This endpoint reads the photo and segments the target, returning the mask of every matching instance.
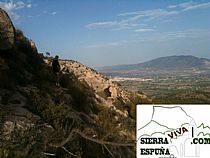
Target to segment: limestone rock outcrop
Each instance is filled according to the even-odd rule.
[[[13,24],[8,15],[4,10],[0,8],[0,50],[7,50],[12,48],[14,44],[15,38],[15,30]]]

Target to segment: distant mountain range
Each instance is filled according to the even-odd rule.
[[[155,69],[181,69],[200,68],[205,68],[209,67],[210,69],[210,59],[203,58],[199,58],[194,56],[188,55],[182,55],[178,56],[173,56],[161,57],[156,59],[141,63],[138,64],[124,65],[108,66],[100,68],[100,70],[105,71],[111,71],[116,70],[114,71],[127,70],[135,70],[148,68]]]

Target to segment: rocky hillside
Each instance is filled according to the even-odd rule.
[[[75,61],[65,60],[59,61],[62,67],[62,71],[60,77],[60,87],[56,87],[51,68],[51,59],[42,56],[38,54],[35,44],[33,41],[24,36],[23,32],[14,28],[12,23],[5,12],[1,9],[0,14],[0,28],[4,28],[4,31],[0,31],[1,42],[6,42],[9,46],[0,45],[0,143],[0,158],[45,158],[52,157],[65,158],[69,157],[86,158],[107,158],[112,157],[131,158],[135,157],[135,104],[140,103],[148,103],[149,101],[145,95],[134,92],[129,92],[124,90],[116,83],[111,82],[109,79],[94,70],[83,65]],[[13,28],[13,34],[9,28]]]
[[[102,102],[104,106],[108,107],[112,107],[116,108],[113,105],[116,100],[120,100],[121,102],[125,104],[131,100],[132,100],[132,96],[139,97],[142,101],[142,103],[144,98],[146,102],[148,98],[144,95],[139,93],[129,92],[121,88],[121,87],[118,83],[114,82],[107,77],[100,73],[76,61],[70,60],[60,60],[61,70],[62,68],[63,73],[71,73],[75,75],[78,80],[86,82],[94,91],[97,98]],[[49,66],[50,60],[45,59],[45,61]]]

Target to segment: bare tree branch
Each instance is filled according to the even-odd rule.
[[[44,155],[49,156],[54,156],[55,157],[57,155],[53,153],[49,153],[43,152]]]
[[[92,138],[87,136],[83,133],[77,129],[73,129],[67,138],[60,143],[61,144],[56,145],[56,147],[62,147],[71,140],[72,137],[74,133],[78,134],[82,137],[93,142],[104,145],[108,145],[119,146],[129,147],[133,147],[135,146],[135,142],[133,143],[120,143],[105,141]]]
[[[113,158],[115,158],[113,154],[111,152],[106,145],[103,145],[112,157]]]
[[[61,148],[65,150],[63,151],[65,151],[70,155],[75,157],[79,157],[78,156],[72,153],[64,147]]]
[[[78,156],[74,154],[67,150],[64,146],[70,141],[71,141],[71,140],[74,135],[74,134],[78,134],[79,135],[86,140],[88,140],[96,143],[102,145],[102,150],[104,154],[104,147],[107,150],[110,155],[114,158],[114,156],[108,148],[107,145],[115,146],[124,147],[135,147],[135,142],[133,143],[122,143],[112,142],[106,141],[95,139],[91,137],[86,136],[86,135],[77,129],[73,129],[70,133],[67,138],[60,143],[56,145],[51,144],[51,146],[53,146],[57,148],[61,148],[65,151],[72,156],[77,157],[78,157]]]

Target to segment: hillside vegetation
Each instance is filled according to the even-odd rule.
[[[15,29],[10,21],[7,17],[0,16],[0,26],[6,30],[0,34],[5,37],[6,41],[13,37],[8,35],[7,25],[14,29],[14,42],[10,42],[7,48],[0,46],[0,143],[0,158],[43,158],[52,157],[65,158],[69,157],[86,158],[108,158],[112,157],[131,158],[135,157],[135,105],[139,103],[147,103],[151,101],[145,95],[134,92],[125,91],[116,83],[114,83],[104,76],[96,71],[83,65],[78,62],[70,60],[64,60],[60,61],[62,69],[60,81],[61,87],[55,87],[54,77],[51,68],[51,58],[46,58],[38,53],[34,42],[26,37],[21,30]]]

